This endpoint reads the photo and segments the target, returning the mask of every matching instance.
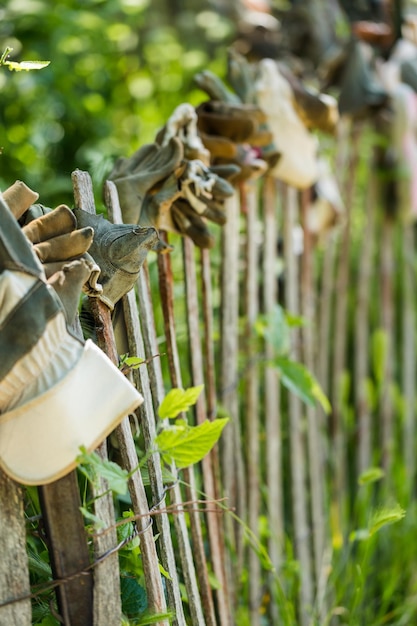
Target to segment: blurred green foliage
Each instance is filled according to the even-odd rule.
[[[225,72],[225,50],[233,39],[234,29],[232,20],[217,13],[208,0],[189,0],[181,3],[168,0],[67,0],[52,3],[48,0],[8,0],[0,10],[0,48],[13,47],[12,60],[51,60],[50,65],[41,71],[13,73],[2,67],[0,75],[1,102],[0,109],[0,187],[4,189],[19,178],[41,194],[41,203],[52,205],[68,200],[62,196],[71,195],[70,173],[77,168],[89,170],[96,188],[117,156],[130,154],[141,145],[153,141],[155,134],[179,103],[186,101],[197,104],[206,98],[193,84],[193,76],[202,69],[209,68],[221,77]]]

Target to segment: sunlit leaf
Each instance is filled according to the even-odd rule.
[[[228,418],[211,421],[207,420],[201,424],[193,427],[186,424],[176,424],[168,427],[158,434],[155,440],[155,445],[165,461],[169,464],[174,461],[178,468],[184,468],[200,461],[212,448],[218,440],[223,429],[229,420]]]
[[[358,479],[359,485],[364,485],[375,482],[379,480],[385,476],[385,473],[383,469],[378,467],[371,467],[366,470],[362,472]]]
[[[10,71],[25,71],[38,70],[42,69],[46,67],[50,64],[50,61],[26,61],[20,62],[4,61],[4,65],[8,66]]]
[[[378,531],[385,526],[395,523],[402,520],[406,516],[406,512],[398,503],[395,506],[387,508],[382,508],[375,511],[371,517],[370,522],[368,526],[369,534],[372,535]]]
[[[92,523],[95,529],[98,530],[104,529],[106,527],[106,523],[100,518],[96,515],[87,510],[85,507],[80,507],[80,510],[86,520]]]
[[[177,417],[182,412],[188,410],[189,407],[195,404],[204,386],[204,385],[193,387],[191,387],[185,390],[180,388],[174,388],[170,390],[161,403],[158,411],[159,417],[163,419]]]

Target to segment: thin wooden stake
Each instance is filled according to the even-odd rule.
[[[281,397],[278,374],[275,368],[265,365],[264,379],[266,444],[268,508],[268,523],[270,534],[268,545],[268,552],[276,572],[279,573],[283,560],[284,532],[283,476],[282,457],[282,439],[280,401]],[[271,315],[278,302],[278,276],[277,271],[278,249],[278,192],[276,180],[268,176],[264,179],[263,194],[264,251],[263,264],[263,310],[266,315]],[[271,605],[271,617],[274,623],[279,623],[279,612],[278,603],[273,601]],[[267,342],[265,348],[265,354],[267,361],[273,357],[273,347]]]
[[[307,434],[309,478],[312,519],[314,567],[316,589],[323,578],[325,561],[327,526],[325,504],[325,487],[326,483],[324,459],[322,447],[322,435],[320,431],[321,427],[317,407],[308,406],[306,410],[307,420]],[[301,312],[307,323],[302,330],[304,363],[312,374],[316,376],[316,347],[314,339],[316,334],[314,325],[315,317],[315,294],[313,290],[313,243],[311,233],[306,226],[307,222],[307,213],[310,200],[308,192],[303,192],[301,199],[302,222],[304,227],[304,248],[301,263]],[[316,608],[319,619],[323,622],[327,611],[323,595],[317,595]]]
[[[177,513],[173,516],[178,545],[179,554],[193,626],[205,625],[192,552],[182,502],[182,495],[178,482],[169,492],[171,501],[177,508]],[[146,356],[149,360],[149,378],[156,412],[165,395],[160,359],[151,359],[152,355],[157,354],[159,349],[155,330],[154,315],[151,298],[149,273],[145,262],[138,280],[139,309]],[[172,467],[170,472],[176,475],[176,468]]]
[[[173,284],[172,268],[169,254],[158,256],[159,284],[164,321],[168,359],[169,359],[171,384],[175,387],[182,387],[182,381],[179,357],[176,340],[174,313]],[[207,625],[215,625],[216,621],[212,595],[208,577],[208,573],[201,527],[200,515],[192,506],[189,510],[193,550],[204,616]],[[183,468],[183,473],[186,484],[187,498],[192,501],[198,500],[194,471],[193,467]]]
[[[203,354],[201,345],[199,324],[200,320],[195,259],[195,248],[193,242],[188,238],[183,238],[183,253],[186,295],[188,333],[189,339],[192,380],[194,386],[204,384]],[[207,526],[213,570],[221,586],[215,593],[220,624],[225,626],[232,624],[227,599],[225,595],[226,584],[223,557],[224,553],[224,546],[221,542],[220,521],[218,512],[207,514]],[[215,484],[215,476],[213,464],[216,455],[209,453],[201,462],[203,476],[204,490],[208,499],[215,500],[218,495]],[[198,399],[195,408],[197,423],[201,425],[207,418],[207,409],[206,396],[203,392]]]
[[[115,430],[123,465],[130,472],[129,489],[134,513],[140,516],[137,522],[138,528],[142,531],[140,540],[142,561],[149,609],[157,613],[166,611],[166,605],[154,539],[150,519],[142,515],[149,512],[146,494],[138,467],[139,463],[128,417],[126,417]],[[97,298],[90,298],[91,311],[95,322],[98,344],[116,366],[118,364],[118,356],[116,348],[110,310],[107,306]],[[90,212],[95,212],[94,202],[91,198],[92,194],[92,186],[90,176],[86,173],[79,174],[77,170],[73,173],[74,187],[77,193],[76,200],[78,208],[83,208],[83,196],[89,197]],[[158,622],[161,626],[165,626],[169,623],[165,620]]]
[[[221,468],[223,491],[228,500],[228,504],[244,521],[246,516],[245,494],[241,490],[239,474],[243,469],[236,461],[236,449],[241,447],[239,419],[238,382],[238,351],[239,285],[239,203],[237,193],[225,203],[226,205],[227,221],[222,230],[221,269],[220,357],[219,400],[230,417],[230,422],[226,427],[220,442]],[[242,556],[242,545],[241,528],[234,528],[230,518],[226,516],[225,523],[226,538],[232,550],[236,552],[240,569]],[[232,569],[230,558],[226,562],[229,591],[234,605],[236,604],[236,579],[240,570]]]
[[[358,429],[358,443],[357,470],[358,476],[371,466],[372,436],[372,418],[366,386],[366,381],[369,375],[370,329],[370,312],[371,288],[374,269],[374,254],[376,218],[375,220],[376,203],[375,174],[371,173],[368,186],[368,193],[364,209],[365,213],[365,224],[361,249],[357,288],[357,300],[355,322],[354,379],[355,401]]]
[[[157,546],[159,545],[162,565],[169,575],[165,580],[168,602],[168,606],[173,612],[175,616],[172,622],[173,626],[185,626],[185,620],[177,572],[168,515],[164,512],[154,517],[155,522],[159,536]],[[147,366],[142,366],[132,371],[132,377],[136,387],[142,394],[144,398],[144,403],[138,410],[141,429],[144,438],[146,453],[153,451],[156,434],[156,425],[152,395]],[[125,339],[127,343],[126,349],[130,355],[145,358],[145,350],[141,327],[139,321],[139,314],[134,289],[122,297],[123,319],[120,323],[123,327],[122,332],[126,334]],[[154,452],[148,457],[148,467],[152,496],[155,504],[160,503],[155,509],[164,509],[164,488],[160,456]],[[110,181],[106,181],[104,188],[105,201],[108,209],[109,219],[114,223],[123,223],[122,216],[116,186]]]
[[[415,435],[416,431],[415,422],[416,390],[416,334],[415,325],[416,321],[415,302],[416,285],[414,268],[415,240],[412,224],[404,224],[401,233],[401,237],[403,261],[402,267],[403,293],[402,336],[402,385],[405,402],[405,408],[403,438],[403,449],[404,465],[407,470],[405,477],[410,496],[414,487],[416,466],[415,455]]]
[[[300,564],[299,620],[301,626],[307,626],[309,622],[309,617],[313,604],[313,583],[311,563],[311,551],[306,484],[306,454],[301,402],[294,394],[290,393],[288,398],[290,429],[290,436],[292,499],[295,551]],[[294,228],[297,222],[298,208],[297,190],[287,187],[284,214],[284,252],[286,273],[285,282],[286,308],[293,315],[300,314],[299,289],[299,275],[298,260],[293,247]],[[299,336],[297,332],[290,356],[296,361],[300,356],[299,346]]]
[[[386,349],[382,390],[380,401],[382,465],[389,479],[393,459],[394,443],[393,407],[392,396],[392,385],[394,369],[393,361],[394,357],[394,302],[393,281],[394,263],[393,252],[394,242],[393,238],[394,230],[394,221],[388,216],[384,216],[382,227],[381,260],[381,320],[386,340]]]
[[[258,207],[257,188],[253,183],[245,188],[246,228],[245,255],[246,259],[245,286],[245,355],[245,430],[247,469],[247,490],[248,526],[255,537],[259,539],[260,493],[260,445],[259,392],[260,380],[254,328],[259,312],[259,287],[258,274],[259,256]],[[256,626],[260,624],[261,585],[261,573],[259,556],[254,550],[250,550],[248,559],[249,591],[249,613],[251,625]]]

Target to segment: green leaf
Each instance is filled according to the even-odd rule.
[[[28,556],[28,560],[29,566],[31,573],[35,573],[44,580],[52,580],[52,572],[51,567],[48,563],[43,560],[39,554],[30,548],[27,550]]]
[[[378,467],[371,467],[361,473],[358,479],[358,484],[362,486],[371,483],[375,482],[379,480],[385,476],[385,473],[383,469]]]
[[[155,445],[166,463],[170,464],[173,460],[179,469],[189,466],[200,461],[212,448],[218,440],[223,429],[229,420],[228,418],[211,421],[207,420],[201,424],[193,427],[185,424],[176,424],[168,427],[158,434],[155,440]]]
[[[5,61],[3,64],[8,66],[10,71],[20,71],[24,70],[25,71],[38,70],[42,69],[46,67],[50,64],[50,61],[27,61],[19,62]]]
[[[182,412],[188,410],[189,407],[195,404],[204,386],[204,385],[193,387],[191,387],[185,390],[180,388],[174,388],[170,390],[161,403],[159,407],[158,414],[161,419],[171,418],[175,418]]]
[[[399,506],[399,503],[394,506],[389,508],[383,508],[379,509],[373,513],[368,526],[370,536],[377,532],[383,527],[397,522],[401,520],[405,517],[406,511]]]
[[[110,490],[118,494],[123,495],[127,493],[128,481],[128,472],[115,463],[111,461],[100,458],[97,453],[94,452],[88,453],[85,447],[80,447],[81,454],[77,458],[80,470],[91,480],[93,474],[98,475],[107,481]]]
[[[144,363],[145,363],[145,360],[139,357],[135,356],[133,356],[129,357],[128,354],[124,354],[120,356],[120,362],[119,367],[124,366],[126,366],[131,369],[138,369],[138,367]]]
[[[162,469],[162,480],[165,485],[174,483],[177,480],[173,473],[169,471],[169,469],[163,466]],[[144,486],[150,486],[150,479],[148,467],[145,464],[140,470]]]
[[[93,523],[95,529],[98,530],[104,529],[106,527],[106,523],[100,518],[96,515],[87,510],[86,508],[81,506],[82,507],[79,507],[81,512],[86,520]]]
[[[260,315],[255,324],[255,330],[259,336],[263,337],[265,341],[273,347],[277,356],[282,356],[288,353],[290,346],[290,332],[289,327],[284,309],[281,306],[277,305],[269,314],[261,316]]]
[[[326,413],[331,412],[331,406],[326,396],[320,386],[318,382],[305,366],[299,363],[283,357],[279,357],[273,360],[273,364],[278,370],[280,374],[282,384],[290,391],[294,393],[309,405],[313,405],[318,401]]]
[[[133,578],[122,577],[120,581],[122,610],[125,615],[129,617],[135,617],[140,613],[146,610],[148,603],[145,589]]]
[[[379,386],[383,383],[388,347],[388,339],[386,331],[379,329],[373,333],[371,343],[372,355],[373,371],[376,380]]]

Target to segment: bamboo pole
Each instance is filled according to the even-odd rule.
[[[179,484],[175,483],[169,492],[171,503],[175,505],[176,511],[174,518],[174,523],[178,545],[179,556],[193,625],[205,625],[194,563],[182,501],[182,496]],[[164,397],[165,393],[160,360],[152,358],[159,351],[155,328],[153,307],[151,297],[149,274],[146,262],[137,281],[140,318],[146,356],[149,361],[149,377],[153,399],[155,403],[156,411]],[[171,472],[175,477],[176,473],[175,467],[170,467]]]
[[[183,255],[186,295],[188,333],[190,352],[192,382],[194,386],[204,384],[204,377],[203,356],[200,335],[200,322],[194,243],[188,238],[183,238]],[[207,513],[207,526],[211,559],[214,573],[219,581],[220,588],[215,591],[215,595],[220,624],[225,626],[232,624],[230,612],[226,595],[226,584],[224,566],[224,546],[220,529],[221,521],[217,512]],[[201,462],[202,467],[204,490],[207,498],[214,501],[218,495],[215,483],[214,461],[216,457],[212,450]],[[198,398],[195,408],[197,424],[204,422],[208,416],[207,411],[206,390]]]
[[[268,524],[270,533],[268,543],[268,552],[275,570],[278,574],[283,561],[284,531],[283,477],[282,456],[282,432],[280,402],[280,389],[277,371],[267,363],[264,372],[264,381],[266,444],[266,454],[267,464],[266,475],[268,498]],[[278,301],[277,248],[278,243],[277,186],[274,178],[267,176],[264,181],[263,192],[263,220],[264,240],[263,247],[264,251],[263,264],[263,310],[266,315],[271,315]],[[279,623],[279,611],[277,602],[271,602],[271,617],[274,623]],[[266,342],[265,349],[265,354],[267,361],[273,357],[273,347]]]
[[[164,323],[170,376],[173,387],[182,387],[182,380],[178,350],[176,340],[174,313],[173,286],[172,268],[169,254],[158,255],[159,285],[161,301],[164,317]],[[196,624],[204,623],[215,626],[216,622],[211,588],[209,583],[206,559],[202,534],[200,515],[192,504],[188,510],[190,521],[194,557],[196,566],[196,570],[205,622],[196,620]],[[186,484],[187,497],[191,502],[198,499],[195,480],[194,467],[183,468],[184,479]]]
[[[294,394],[290,393],[288,399],[290,430],[290,455],[293,521],[295,550],[300,567],[299,618],[301,626],[307,626],[313,605],[313,580],[311,562],[311,550],[306,483],[306,452],[304,436],[303,413],[300,400]],[[300,311],[299,290],[299,263],[293,247],[294,228],[297,222],[298,214],[298,204],[297,191],[290,187],[286,187],[285,194],[284,221],[284,229],[285,287],[285,302],[287,310],[293,315],[298,315]],[[295,338],[291,351],[291,358],[297,360],[300,354],[299,339],[299,333],[295,333]]]

